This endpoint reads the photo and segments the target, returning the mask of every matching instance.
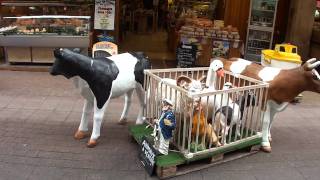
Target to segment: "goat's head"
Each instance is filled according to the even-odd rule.
[[[319,73],[320,65],[320,61],[317,61],[316,58],[313,58],[309,60],[303,65],[303,68],[305,76],[306,81],[308,86],[309,86],[310,90],[314,92],[320,93],[320,77]]]
[[[202,91],[205,87],[205,84],[206,76],[203,76],[197,80],[194,80],[186,76],[182,75],[177,78],[177,86],[179,86],[191,92],[198,92]]]

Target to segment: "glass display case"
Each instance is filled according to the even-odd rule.
[[[89,22],[90,16],[66,16],[60,15],[48,16],[45,15],[41,16],[32,16],[10,17],[3,17],[3,22],[0,24],[4,24],[8,26],[0,28],[0,34],[9,35],[46,35],[79,36],[88,36],[89,28]]]
[[[261,50],[266,49],[271,49],[272,47],[274,28],[278,0],[251,0],[249,20],[247,35],[246,47],[245,56],[246,59],[259,62],[261,57]]]
[[[53,53],[52,53],[55,48],[78,48],[87,49],[89,46],[90,16],[75,16],[53,15],[44,15],[42,16],[31,16],[9,17],[5,17],[1,20],[0,35],[0,46],[5,47],[5,53],[7,61],[11,63],[20,62],[27,62],[50,63],[54,61]],[[24,54],[24,57],[19,55]]]

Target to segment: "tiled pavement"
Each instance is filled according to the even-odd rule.
[[[85,180],[106,179],[138,179],[157,179],[148,176],[140,165],[137,155],[137,145],[130,140],[128,133],[127,126],[121,126],[116,123],[120,115],[123,103],[123,98],[113,100],[109,106],[104,121],[100,143],[96,148],[90,149],[85,147],[86,140],[79,141],[73,140],[73,134],[78,126],[82,108],[82,100],[70,81],[60,77],[52,77],[47,73],[29,72],[0,71],[0,180],[15,180],[26,179],[33,180],[68,179]],[[189,174],[173,178],[186,180],[190,179],[249,180],[314,180],[320,179],[320,95],[312,93],[304,93],[303,102],[297,105],[290,105],[286,111],[277,116],[272,130],[273,138],[273,150],[272,154],[260,153],[234,161]],[[137,112],[136,97],[129,114],[130,123],[134,123]]]

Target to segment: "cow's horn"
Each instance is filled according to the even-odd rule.
[[[311,64],[315,62],[316,60],[316,58],[312,58],[306,61],[306,62]]]
[[[318,61],[312,64],[308,64],[308,69],[311,70],[315,68],[320,65],[320,61]]]
[[[316,60],[316,58],[311,58],[313,59],[310,59],[304,63],[306,64],[303,65],[303,67],[306,71],[310,71],[311,70],[317,66],[317,62],[315,63],[314,63]],[[313,63],[315,64],[312,64]]]

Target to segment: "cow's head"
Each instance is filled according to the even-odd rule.
[[[303,65],[304,75],[305,73],[305,79],[307,83],[308,89],[309,89],[314,92],[320,93],[320,72],[319,74],[320,66],[320,61],[317,61],[316,58],[313,58],[309,60]]]
[[[74,72],[75,66],[77,66],[77,64],[75,62],[79,55],[79,53],[72,51],[68,49],[60,48],[54,50],[54,55],[55,59],[54,63],[51,68],[50,73],[52,75],[62,75],[69,79],[70,78],[76,75],[76,72]],[[75,51],[78,51],[76,48]]]
[[[133,52],[129,54],[131,54],[137,58],[139,62],[137,63],[141,64],[143,69],[151,69],[151,64],[148,56],[143,52],[137,51],[139,52]]]

